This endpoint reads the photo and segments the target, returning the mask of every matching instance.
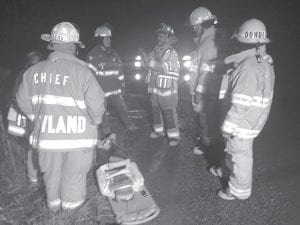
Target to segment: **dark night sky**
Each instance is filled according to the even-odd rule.
[[[184,24],[191,11],[198,6],[205,6],[218,16],[220,26],[231,32],[234,27],[251,17],[256,17],[264,21],[274,42],[270,50],[275,59],[286,66],[293,66],[287,58],[297,58],[294,52],[296,42],[299,38],[298,26],[296,26],[299,11],[296,6],[297,0],[202,0],[119,0],[0,0],[0,26],[1,30],[0,37],[1,43],[0,64],[12,67],[16,67],[26,52],[32,49],[44,50],[45,44],[40,38],[41,33],[49,33],[55,24],[62,21],[74,22],[80,26],[82,41],[89,43],[96,27],[106,22],[110,22],[114,26],[113,39],[113,47],[123,56],[133,56],[140,46],[148,50],[155,44],[155,36],[154,32],[162,21],[174,26],[176,35],[179,39],[177,46],[179,52],[188,52],[192,46],[191,32]]]

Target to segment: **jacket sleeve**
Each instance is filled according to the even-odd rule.
[[[238,126],[240,122],[244,119],[246,113],[249,109],[251,105],[256,92],[257,85],[257,81],[255,71],[251,71],[248,69],[242,69],[233,79],[231,85],[232,89],[230,107],[226,115],[225,114],[225,119],[222,126],[222,132],[225,133],[234,135],[234,131]]]
[[[31,74],[26,71],[23,76],[23,79],[19,86],[18,91],[17,89],[16,97],[17,103],[22,112],[31,120],[34,120],[34,113],[33,108],[31,102],[31,92],[32,88],[30,84],[30,82],[29,75]]]
[[[105,104],[104,93],[102,89],[93,75],[88,69],[87,72],[88,78],[86,81],[83,86],[84,96],[87,107],[87,110],[90,118],[93,124],[97,125],[101,123],[102,121],[102,117],[105,111]]]
[[[199,93],[204,94],[208,91],[207,90],[205,86],[205,81],[206,83],[207,77],[212,72],[214,72],[215,65],[213,61],[217,58],[217,50],[216,46],[214,42],[210,42],[208,45],[204,46],[204,47],[201,51],[199,63],[199,65],[197,69],[199,74],[195,91]]]

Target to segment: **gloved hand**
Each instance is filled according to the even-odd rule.
[[[195,92],[195,93],[193,97],[194,109],[195,112],[200,113],[202,111],[203,111],[204,104],[203,97],[201,93]]]

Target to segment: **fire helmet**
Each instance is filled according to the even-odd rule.
[[[216,23],[216,21],[217,17],[211,13],[211,11],[204,7],[198,7],[191,13],[189,18],[190,22],[190,26],[194,26],[198,24],[202,24],[209,21],[214,20],[214,23]]]
[[[246,21],[235,31],[232,37],[232,38],[237,40],[239,42],[249,44],[257,44],[261,43],[262,44],[266,44],[270,42],[270,40],[267,36],[267,33],[266,28],[263,22],[257,19],[253,18]]]
[[[112,36],[112,32],[110,28],[105,25],[103,25],[101,26],[96,28],[94,35],[94,37],[108,37]]]
[[[80,39],[78,30],[72,23],[68,22],[62,22],[56,25],[55,25],[51,32],[51,34],[42,34],[41,37],[42,40],[58,44],[71,44],[69,43],[77,44],[81,47],[84,47],[83,43],[78,39]]]
[[[165,33],[169,34],[174,35],[174,30],[171,26],[167,24],[162,22],[161,25],[161,27],[157,29],[157,31],[155,32],[160,33]]]

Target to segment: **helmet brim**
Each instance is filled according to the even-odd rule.
[[[193,27],[199,24],[203,24],[209,22],[213,20],[216,20],[217,18],[217,16],[215,15],[211,15],[211,17],[207,19],[200,22],[191,24],[191,23],[188,19],[187,22],[187,26],[192,27]]]
[[[66,42],[58,40],[52,38],[50,34],[42,34],[41,37],[41,39],[47,42],[51,42],[57,44],[72,44],[72,43],[77,45],[81,48],[85,48],[85,46],[81,41],[71,42]]]

